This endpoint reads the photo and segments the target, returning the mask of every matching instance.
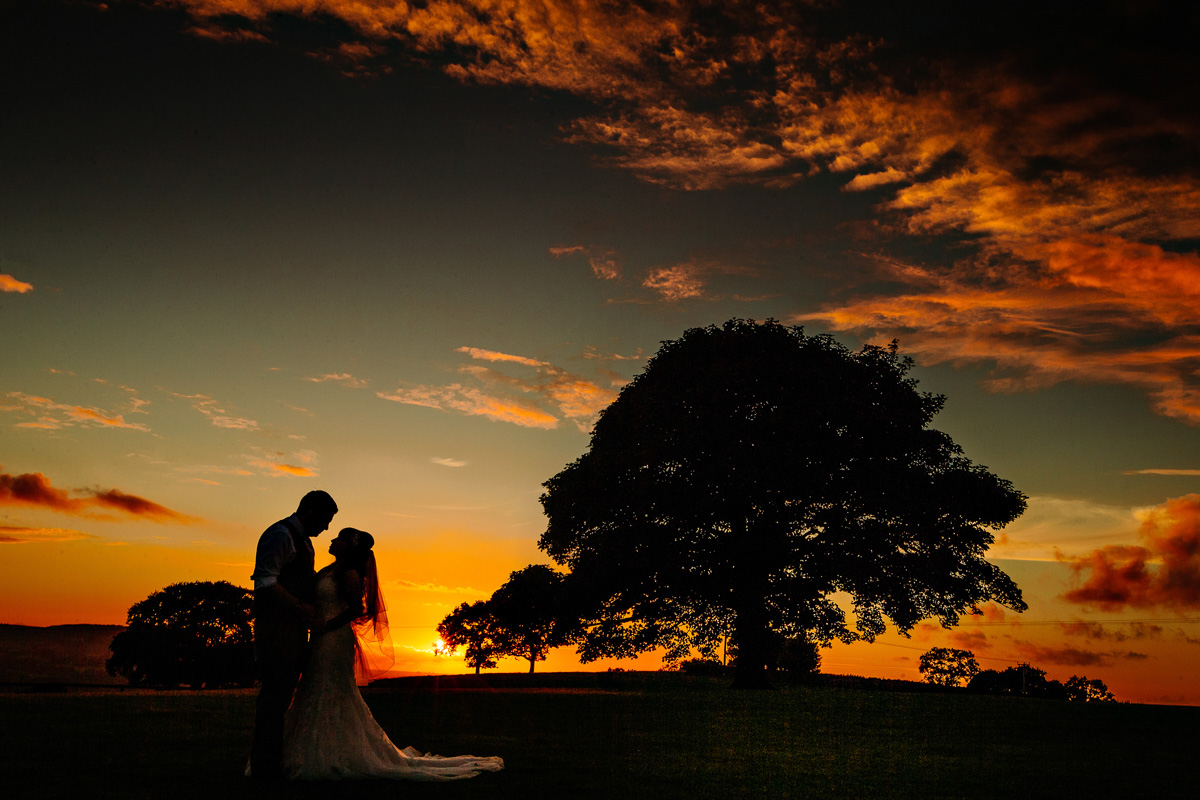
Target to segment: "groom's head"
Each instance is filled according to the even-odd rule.
[[[338,512],[338,508],[332,497],[326,492],[319,490],[315,490],[307,493],[301,500],[297,509],[296,514],[304,528],[305,533],[310,537],[315,537],[327,530],[334,515]]]

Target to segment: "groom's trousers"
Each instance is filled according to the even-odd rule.
[[[260,688],[256,704],[254,735],[251,754],[251,776],[261,778],[282,777],[282,758],[284,719],[300,678],[307,638],[307,630],[302,621],[293,616],[283,617],[276,609],[266,609],[267,603],[256,603],[255,636],[255,659]]]

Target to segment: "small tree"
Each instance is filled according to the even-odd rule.
[[[935,647],[920,656],[919,670],[924,676],[927,683],[945,686],[959,686],[962,681],[969,681],[981,670],[974,656],[970,651],[958,649]]]
[[[464,647],[464,662],[479,675],[482,668],[494,668],[497,664],[496,659],[501,650],[499,626],[488,601],[479,601],[471,604],[463,603],[443,619],[436,629],[442,641],[448,646],[451,654],[459,647]]]
[[[1065,685],[1066,694],[1069,701],[1084,702],[1116,702],[1115,698],[1103,681],[1098,679],[1089,679],[1083,676],[1072,676]]]
[[[115,636],[109,647],[113,655],[106,663],[107,674],[125,676],[132,685],[171,687],[183,685],[199,688],[254,685],[254,665],[252,621],[252,592],[222,581],[172,584],[130,607],[127,617],[127,629]]]
[[[573,623],[563,617],[564,583],[562,574],[545,565],[530,565],[511,574],[509,580],[495,592],[489,601],[489,606],[497,621],[501,651],[504,655],[525,658],[529,661],[529,672],[533,674],[536,661],[544,660],[550,649],[569,642]]]

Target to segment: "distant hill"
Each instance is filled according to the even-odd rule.
[[[49,683],[123,685],[128,682],[123,678],[108,676],[105,670],[105,663],[111,654],[108,648],[113,638],[125,626],[80,624],[42,627],[0,624],[0,683]]]

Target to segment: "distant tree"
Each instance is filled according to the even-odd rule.
[[[209,688],[254,685],[254,669],[251,592],[227,582],[174,583],[130,607],[127,617],[127,628],[115,636],[110,646],[112,655],[105,665],[108,674],[127,678],[131,685],[166,687],[185,685],[195,688]]]
[[[1103,681],[1098,679],[1091,679],[1081,676],[1073,676],[1064,684],[1068,701],[1085,702],[1116,702],[1115,698]]]
[[[731,629],[739,655],[735,686],[765,686],[773,635],[817,642],[871,640],[885,629],[885,615],[903,632],[930,616],[951,627],[963,612],[990,598],[1019,612],[1026,607],[1014,581],[983,558],[994,532],[1023,513],[1026,499],[1009,484],[971,462],[948,435],[928,427],[944,398],[919,392],[906,375],[913,363],[893,347],[850,351],[828,336],[811,336],[777,323],[731,320],[722,326],[688,330],[680,340],[668,341],[597,420],[587,452],[545,483],[542,501],[549,524],[538,546],[570,570],[569,585],[583,629],[579,650],[584,661],[663,648],[668,661],[684,658],[694,650],[711,659],[724,632]],[[849,593],[857,619],[852,632],[834,594]]]
[[[437,630],[441,639],[449,648],[450,654],[460,647],[464,648],[465,663],[479,674],[482,668],[492,669],[497,665],[497,658],[501,650],[499,626],[488,601],[479,601],[471,604],[463,603],[446,616],[438,626]]]
[[[959,649],[935,647],[920,655],[919,670],[924,676],[927,683],[946,686],[959,686],[961,682],[970,680],[981,670],[972,652]]]
[[[783,638],[779,643],[774,663],[775,668],[793,675],[818,672],[820,664],[820,654],[817,644],[803,637]]]
[[[1047,680],[1045,672],[1026,663],[1007,668],[1003,671],[985,670],[978,673],[972,678],[967,687],[969,691],[976,693],[1030,697],[1063,700],[1067,699],[1067,692],[1062,683],[1056,680]]]
[[[500,649],[504,655],[524,658],[529,661],[529,672],[533,674],[536,661],[544,660],[550,649],[568,642],[575,627],[574,621],[563,616],[564,590],[563,575],[547,565],[530,565],[511,574],[509,580],[494,593],[488,603],[497,621]]]

